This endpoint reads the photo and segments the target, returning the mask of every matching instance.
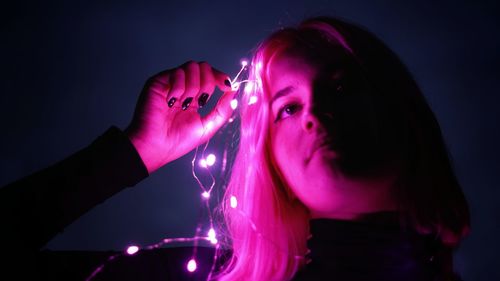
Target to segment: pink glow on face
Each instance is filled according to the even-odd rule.
[[[235,196],[231,196],[230,199],[230,204],[231,208],[236,208],[237,206],[237,198]]]
[[[133,246],[129,246],[126,251],[127,254],[129,255],[133,255],[139,251],[139,247],[138,247],[134,245]]]
[[[194,272],[197,268],[197,264],[195,260],[193,259],[189,260],[189,261],[187,265],[187,270],[190,272]]]
[[[276,161],[286,181],[297,196],[312,212],[336,209],[341,207],[335,190],[338,185],[338,176],[332,164],[333,156],[333,151],[325,149],[317,150],[315,143],[323,137],[319,134],[324,130],[318,122],[316,117],[311,109],[316,94],[312,86],[319,71],[315,66],[299,56],[291,56],[282,54],[275,57],[269,65],[269,75],[268,79],[269,89],[274,98],[271,104],[271,124],[270,136],[272,140],[272,150]]]
[[[333,73],[326,75],[320,72],[324,69],[320,62],[312,62],[301,56],[283,53],[274,57],[270,64],[267,78],[272,101],[271,105],[270,128],[271,150],[278,166],[293,192],[310,211],[313,218],[328,218],[353,219],[359,214],[384,209],[394,208],[389,201],[386,188],[391,185],[386,183],[392,179],[368,180],[360,178],[349,178],[342,174],[338,168],[341,164],[341,152],[332,148],[337,139],[333,139],[328,126],[333,123],[326,123],[324,116],[317,114],[332,113],[314,111],[314,102],[327,100],[324,95],[334,95],[333,91],[319,91],[314,88],[315,83],[320,79],[336,79],[342,80]],[[346,71],[342,72],[341,77],[352,77],[353,73]]]

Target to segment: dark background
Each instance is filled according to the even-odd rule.
[[[497,126],[499,94],[499,9],[494,1],[267,1],[167,1],[145,2],[106,1],[22,2],[1,8],[1,84],[0,116],[1,136],[0,186],[31,173],[66,157],[89,144],[113,124],[124,129],[131,119],[137,98],[145,80],[161,70],[174,67],[188,60],[204,60],[234,77],[239,68],[240,59],[248,56],[258,42],[277,28],[298,22],[305,17],[320,15],[338,16],[367,27],[398,53],[414,75],[438,118],[458,176],[470,205],[472,216],[472,232],[455,254],[455,268],[467,280],[500,280],[498,238],[500,233],[500,192],[498,188],[500,134]],[[123,191],[83,216],[47,245],[49,249],[118,250],[133,242],[142,245],[154,244],[165,237],[192,237],[198,221],[200,191],[191,173],[192,153],[161,169],[133,188]],[[221,153],[216,144],[209,149]]]

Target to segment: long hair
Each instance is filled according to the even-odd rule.
[[[341,49],[350,55],[360,68],[371,87],[371,106],[376,129],[374,133],[382,159],[379,163],[392,163],[399,173],[392,191],[397,201],[402,224],[424,234],[434,233],[449,249],[456,247],[469,230],[469,213],[468,206],[451,164],[449,155],[436,118],[412,76],[396,54],[375,36],[361,27],[340,20],[327,17],[318,17],[303,21],[298,27],[283,28],[274,33],[259,45],[252,60],[249,77],[253,89],[246,89],[240,98],[240,142],[228,185],[221,206],[229,236],[232,240],[232,256],[216,278],[220,280],[290,280],[305,263],[303,258],[306,252],[310,216],[308,210],[294,195],[283,179],[270,150],[269,122],[270,116],[270,94],[267,88],[266,74],[272,57],[288,49],[298,46],[312,53],[323,54]],[[448,252],[447,271],[451,271],[451,258]],[[229,204],[237,198],[237,207]]]

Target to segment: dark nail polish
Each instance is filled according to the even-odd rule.
[[[227,78],[224,82],[225,85],[229,87],[231,87],[232,86],[230,81],[229,81]]]
[[[189,106],[191,102],[194,99],[191,97],[187,98],[186,98],[183,103],[182,106],[182,110],[186,110]]]
[[[177,99],[174,97],[172,97],[168,102],[168,106],[171,107],[173,106]]]
[[[205,93],[203,93],[198,100],[199,107],[201,108],[205,105],[206,105],[208,97],[209,97],[209,94]]]

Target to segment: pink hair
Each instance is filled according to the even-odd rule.
[[[269,104],[270,97],[266,80],[269,63],[276,54],[299,45],[316,50],[331,52],[340,47],[356,60],[372,80],[374,88],[385,90],[378,93],[376,101],[388,118],[382,119],[380,135],[387,134],[386,140],[394,141],[394,145],[386,144],[391,150],[387,157],[396,157],[401,170],[399,184],[394,191],[399,200],[402,219],[418,231],[437,233],[445,244],[456,246],[461,238],[467,234],[469,227],[469,216],[467,203],[451,168],[439,127],[435,118],[414,80],[395,54],[375,37],[361,28],[330,18],[316,18],[305,21],[296,28],[288,28],[277,31],[259,46],[253,58],[249,78],[254,84],[252,91],[242,93],[239,105],[241,122],[239,147],[224,198],[220,206],[232,244],[233,253],[226,265],[214,278],[218,280],[290,280],[305,263],[304,259],[309,231],[309,213],[306,207],[296,198],[283,179],[270,151],[269,126],[271,118]],[[383,126],[389,119],[407,123],[394,123],[395,133]],[[230,207],[230,199],[234,195],[238,201],[236,208]],[[257,97],[257,103],[250,105],[252,96]]]

